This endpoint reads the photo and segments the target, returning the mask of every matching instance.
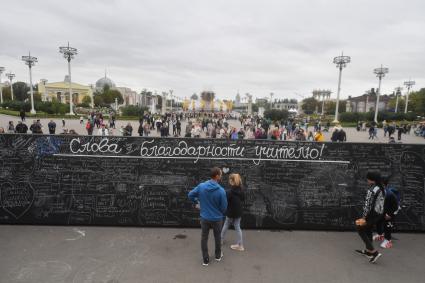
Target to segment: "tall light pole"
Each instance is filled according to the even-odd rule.
[[[396,87],[395,90],[396,99],[395,112],[396,113],[398,112],[398,108],[399,94],[401,94],[401,92],[403,88],[401,87]]]
[[[0,104],[4,103],[3,102],[3,96],[2,91],[3,87],[1,83],[1,76],[4,71],[5,71],[5,67],[0,67]]]
[[[274,94],[272,91],[270,94],[270,108],[272,111],[273,105],[273,99],[272,101]]]
[[[40,81],[43,85],[44,86],[44,90],[43,94],[42,101],[48,101],[46,86],[46,83],[49,81],[46,79],[41,79]]]
[[[70,65],[71,59],[73,59],[76,54],[78,54],[77,49],[69,46],[69,41],[67,46],[59,47],[59,52],[63,54],[64,58],[68,61],[68,67],[69,85],[70,105],[70,111],[69,115],[75,115],[73,111],[73,100],[72,89],[71,70],[71,63]]]
[[[169,91],[171,99],[171,111],[170,111],[172,114],[173,110],[173,97],[172,93],[173,95],[173,91],[171,88]]]
[[[15,74],[14,74],[10,72],[5,74],[9,80],[10,82],[11,98],[12,101],[14,99],[13,92],[13,86],[12,81],[15,76]]]
[[[333,122],[338,124],[339,100],[341,88],[341,85],[342,69],[346,67],[347,64],[351,62],[351,57],[349,56],[345,56],[344,57],[343,52],[341,56],[338,56],[333,59],[333,63],[335,63],[337,68],[339,69],[339,76],[338,83],[337,96],[335,114],[335,118]]]
[[[0,104],[4,103],[3,102],[3,96],[2,91],[3,87],[1,83],[1,76],[4,71],[5,71],[5,67],[0,67]]]
[[[406,100],[405,105],[405,113],[407,113],[408,105],[408,101],[410,90],[413,85],[415,85],[415,81],[413,81],[409,79],[409,81],[405,81],[404,84],[407,88]]]
[[[366,97],[365,108],[365,112],[364,110],[365,114],[367,111],[368,113],[370,109],[368,107],[369,102],[369,98],[371,94],[371,90],[367,90],[365,93]]]
[[[90,97],[91,101],[90,106],[91,104],[91,109],[94,109],[94,97],[93,93],[94,85],[92,84],[89,85],[90,89]]]
[[[32,66],[34,66],[36,62],[38,62],[37,58],[32,56],[31,57],[30,51],[28,56],[22,56],[22,61],[24,61],[27,66],[28,64],[29,69],[30,85],[31,106],[31,110],[30,113],[32,114],[36,114],[36,111],[34,107],[34,98],[32,80]]]
[[[375,68],[373,72],[374,72],[379,79],[379,84],[378,89],[376,95],[377,95],[375,112],[374,121],[376,124],[378,121],[378,117],[379,103],[379,99],[381,88],[381,83],[382,79],[389,71],[389,69],[388,68],[384,68],[381,63],[381,67],[377,68]]]

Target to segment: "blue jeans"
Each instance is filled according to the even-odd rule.
[[[226,233],[230,225],[233,224],[234,227],[237,234],[238,239],[236,244],[243,246],[242,233],[242,231],[240,227],[241,218],[232,218],[226,217],[226,219],[221,232],[221,239],[223,242]]]

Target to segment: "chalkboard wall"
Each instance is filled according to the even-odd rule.
[[[0,139],[0,223],[8,224],[112,225],[197,227],[199,223],[198,212],[187,198],[187,193],[200,182],[208,179],[209,169],[214,166],[221,167],[224,173],[222,185],[228,187],[228,175],[235,172],[241,174],[246,192],[243,227],[250,228],[344,230],[353,229],[353,221],[360,215],[367,185],[365,178],[367,170],[377,170],[390,178],[391,184],[401,192],[403,208],[399,216],[397,226],[400,231],[425,231],[425,146],[404,144],[286,142],[255,140],[230,141],[214,139],[181,139],[165,138],[62,136],[1,134]]]

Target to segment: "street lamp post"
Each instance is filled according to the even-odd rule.
[[[270,94],[270,108],[272,111],[273,107],[273,99],[272,101],[274,94],[272,91]]]
[[[46,79],[41,79],[40,81],[43,85],[44,86],[44,90],[43,94],[42,101],[46,101],[44,102],[48,101],[46,86],[46,83],[49,81]]]
[[[0,67],[0,104],[4,103],[3,102],[3,95],[2,91],[3,87],[1,83],[1,76],[4,71],[5,71],[5,67]]]
[[[377,92],[377,96],[375,112],[374,121],[376,123],[378,123],[378,118],[379,102],[379,98],[381,90],[381,83],[382,79],[389,71],[389,69],[388,68],[384,68],[381,63],[381,67],[379,68],[375,68],[373,72],[374,72],[379,79],[379,84]]]
[[[415,85],[415,81],[409,80],[410,81],[405,81],[404,84],[407,88],[406,100],[405,105],[405,113],[407,113],[408,106],[408,102],[410,90],[413,85]]]
[[[395,90],[396,99],[395,112],[396,114],[398,111],[398,106],[399,98],[399,94],[401,94],[402,87],[396,87]]]
[[[349,56],[344,56],[342,52],[342,55],[334,58],[333,63],[335,63],[337,68],[339,69],[339,76],[338,83],[337,96],[335,114],[335,118],[333,122],[338,124],[339,100],[341,88],[341,85],[342,69],[346,67],[347,64],[351,62],[351,57]]]
[[[13,91],[13,86],[12,81],[15,76],[16,75],[10,72],[5,74],[9,80],[10,82],[11,98],[11,100],[14,100]]]
[[[22,56],[22,61],[24,61],[27,66],[28,64],[29,69],[30,85],[31,104],[31,109],[30,113],[32,114],[36,114],[36,111],[34,105],[34,98],[32,80],[32,66],[34,66],[36,62],[38,62],[37,58],[32,56],[31,57],[30,51],[28,56]]]
[[[71,70],[71,58],[72,60],[77,53],[78,55],[77,49],[69,46],[69,41],[67,46],[59,47],[59,52],[63,54],[64,58],[68,61],[68,69],[69,85],[70,105],[70,111],[69,115],[75,115],[73,111],[73,100],[72,89]]]
[[[369,101],[369,97],[371,93],[370,89],[369,91],[368,89],[365,93],[366,98],[365,107],[365,111],[364,111],[365,113],[370,111],[367,110],[369,110],[368,105]]]
[[[173,97],[172,93],[173,95],[173,90],[171,89],[168,91],[170,92],[171,104],[170,102],[171,106],[171,111],[170,111],[172,114],[173,110]]]
[[[2,73],[6,70],[5,69],[4,67],[0,67],[0,104],[4,103],[3,102],[3,97],[2,90],[3,88],[1,84],[1,77]]]

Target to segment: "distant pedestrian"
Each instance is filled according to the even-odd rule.
[[[84,123],[84,119],[83,116],[80,116],[80,124],[82,125]]]
[[[93,133],[94,127],[94,123],[92,119],[90,117],[87,121],[85,128],[86,128],[87,134],[91,136]]]
[[[143,124],[143,120],[142,119],[139,123],[138,132],[139,136],[143,136],[144,130]]]
[[[237,240],[236,244],[230,246],[231,249],[239,251],[244,251],[244,247],[243,243],[241,226],[240,228],[243,209],[244,195],[241,178],[239,174],[231,174],[229,177],[229,182],[231,189],[226,192],[228,205],[226,213],[226,219],[221,232],[221,240],[223,245],[226,233],[230,225],[233,225],[237,234]]]
[[[372,140],[374,139],[374,134],[375,130],[373,126],[370,126],[369,131],[369,139],[373,139]]]
[[[52,119],[48,124],[49,134],[55,134],[56,128],[56,124]]]
[[[7,133],[15,133],[15,127],[13,123],[13,121],[9,121],[7,131]]]
[[[221,168],[215,167],[210,170],[210,180],[202,183],[189,192],[188,196],[190,200],[198,205],[200,209],[201,225],[202,234],[201,243],[203,262],[203,266],[208,266],[209,262],[208,243],[209,230],[212,228],[214,233],[215,243],[215,260],[220,262],[223,256],[221,248],[221,231],[222,221],[227,208],[227,200],[225,191],[218,182],[221,180],[222,175]]]
[[[21,109],[20,114],[21,120],[23,123],[26,119],[26,115],[25,110]]]
[[[17,123],[15,130],[16,130],[16,133],[22,133],[26,134],[28,130],[28,128],[26,124],[21,121],[18,121],[18,125]]]
[[[65,120],[66,119],[62,118],[62,127],[65,127]]]
[[[101,128],[99,129],[98,130],[98,135],[101,136],[107,136],[109,135],[109,131],[108,130],[105,126],[105,124],[101,124]]]
[[[397,133],[399,142],[401,139],[402,134],[404,133],[404,129],[402,125],[401,125],[397,127]]]
[[[362,218],[356,220],[356,225],[358,233],[365,244],[366,248],[365,250],[356,250],[357,253],[364,255],[368,258],[371,263],[375,263],[376,261],[381,255],[373,246],[373,240],[372,231],[374,227],[381,221],[384,216],[385,190],[381,182],[381,175],[377,172],[367,172],[367,183],[369,187],[367,191],[365,202],[363,210]]]

